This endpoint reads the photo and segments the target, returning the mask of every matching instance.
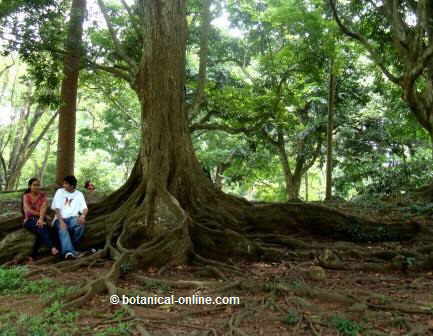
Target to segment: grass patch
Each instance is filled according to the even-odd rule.
[[[330,320],[331,324],[336,328],[341,335],[348,336],[358,336],[363,329],[361,325],[356,322],[337,315],[333,316]]]
[[[0,193],[0,201],[18,201],[20,200],[23,193],[21,192],[12,192],[10,193]]]
[[[25,267],[18,266],[20,267],[15,267],[7,269],[3,268],[0,268],[0,294],[16,290],[22,288],[26,281],[24,276],[27,270]]]
[[[33,316],[23,313],[11,313],[2,315],[0,319],[0,336],[16,336],[21,335],[44,336],[55,335],[59,336],[78,335],[79,331],[75,323],[79,313],[64,311],[61,303],[55,302],[40,314]]]
[[[60,301],[66,296],[73,292],[77,288],[73,287],[66,287],[62,286],[56,281],[50,278],[44,278],[36,280],[29,280],[24,277],[28,269],[24,266],[17,266],[19,267],[7,268],[0,268],[0,294],[6,295],[40,295],[43,300],[47,302],[50,301]]]

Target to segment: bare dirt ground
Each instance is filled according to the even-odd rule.
[[[112,304],[108,294],[91,297],[85,305],[70,312],[63,311],[62,301],[73,289],[84,285],[88,279],[96,278],[108,270],[112,262],[107,260],[92,264],[73,272],[57,273],[53,263],[39,265],[29,264],[24,266],[27,272],[34,272],[31,277],[8,289],[12,279],[7,268],[1,268],[0,279],[0,335],[173,335],[331,335],[433,335],[433,270],[424,272],[345,270],[330,269],[319,266],[319,255],[324,252],[319,248],[307,252],[287,250],[287,257],[278,262],[260,262],[226,261],[242,271],[231,274],[222,274],[194,265],[176,266],[164,269],[149,268],[143,271],[128,270],[119,283],[119,296],[173,297],[212,297],[239,298],[239,304],[142,304],[128,305],[135,313],[135,318],[131,317],[122,304]],[[385,250],[399,250],[418,242],[403,243],[356,244],[356,249],[367,252],[379,252]],[[420,215],[397,209],[387,210],[389,216],[401,217],[403,212],[424,221],[431,221],[431,215]],[[332,242],[310,237],[302,237],[303,241],[319,246],[332,246]],[[11,216],[17,209],[17,202],[2,200],[0,209],[6,209]],[[348,269],[359,264],[359,259],[344,255],[344,262]],[[379,216],[383,209],[369,210],[369,216]],[[340,206],[345,211],[355,212],[350,206]],[[137,326],[146,329],[138,331]]]

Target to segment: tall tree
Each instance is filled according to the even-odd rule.
[[[40,92],[34,89],[34,82],[29,80],[20,82],[18,79],[22,67],[22,63],[18,63],[10,69],[13,70],[15,79],[11,80],[6,76],[2,80],[2,105],[11,115],[10,123],[6,125],[0,125],[0,189],[12,190],[16,188],[19,183],[19,179],[22,170],[56,119],[58,113],[50,113],[49,107],[38,103]]]
[[[333,142],[334,120],[335,109],[336,91],[336,70],[335,61],[332,57],[329,68],[328,110],[327,135],[327,144],[326,167],[326,193],[325,197],[327,201],[332,199],[332,181],[333,159]]]
[[[74,171],[75,151],[76,113],[78,81],[82,51],[82,41],[83,25],[86,8],[86,0],[73,0],[70,15],[70,19],[65,46],[65,52],[63,73],[64,77],[62,81],[61,88],[59,119],[58,145],[57,160],[56,182],[60,185],[65,175],[73,175]]]
[[[380,68],[387,78],[402,89],[404,98],[418,122],[428,133],[432,142],[432,155],[433,153],[433,21],[432,17],[433,9],[433,2],[429,0],[412,1],[408,0],[398,1],[394,0],[374,1],[351,1],[337,10],[336,0],[329,0],[336,22],[345,34],[358,41],[366,48],[372,59]],[[342,11],[350,17],[358,17],[350,27],[344,20],[341,15]]]

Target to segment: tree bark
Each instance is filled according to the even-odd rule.
[[[328,112],[327,135],[327,151],[326,174],[326,191],[325,200],[332,200],[332,184],[333,156],[333,140],[334,118],[335,110],[336,88],[335,63],[333,58],[331,58],[330,68],[329,73],[329,85]]]
[[[308,202],[309,198],[309,187],[308,172],[305,175],[305,201]]]
[[[59,112],[59,121],[58,144],[57,161],[56,180],[57,184],[61,185],[64,177],[68,175],[73,175],[74,171],[75,151],[76,113],[78,82],[81,55],[82,53],[82,38],[83,24],[86,8],[86,0],[73,0],[71,8],[70,19],[67,36],[67,40],[65,44],[66,54],[64,60],[64,70],[63,68],[64,77],[61,87],[61,104]]]
[[[52,144],[51,139],[48,139],[46,145],[47,146],[46,149],[43,160],[40,167],[37,166],[38,170],[36,176],[38,176],[39,182],[40,180],[41,185],[43,185],[44,179],[44,175],[47,167],[48,161],[51,151],[51,146]]]
[[[291,180],[287,186],[288,201],[289,200],[290,201],[299,200],[299,196],[301,184],[302,176],[294,176],[288,180]]]

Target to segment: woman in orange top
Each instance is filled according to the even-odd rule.
[[[24,218],[24,227],[33,233],[37,235],[37,241],[31,257],[35,256],[39,240],[50,249],[52,255],[58,255],[58,250],[54,245],[52,241],[48,225],[45,221],[45,216],[48,204],[47,203],[47,199],[45,194],[39,190],[40,186],[40,181],[36,178],[31,178],[28,182],[28,188],[24,193],[22,198]]]

